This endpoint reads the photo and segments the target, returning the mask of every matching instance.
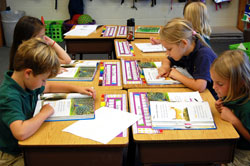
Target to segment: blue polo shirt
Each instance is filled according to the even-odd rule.
[[[171,66],[173,65],[180,66],[186,69],[192,75],[194,79],[203,79],[207,81],[207,89],[209,89],[213,96],[217,99],[217,95],[212,87],[213,87],[213,81],[211,80],[210,71],[210,67],[213,62],[217,57],[217,56],[212,49],[201,44],[200,40],[197,39],[195,42],[195,47],[193,51],[187,56],[183,56],[179,61],[175,61],[173,58],[169,57],[169,59],[171,62]]]
[[[44,90],[44,86],[35,90],[27,90],[29,89],[24,90],[18,83],[14,81],[11,77],[13,73],[12,71],[9,71],[5,73],[4,79],[2,84],[0,87],[0,121],[0,151],[15,155],[21,152],[21,150],[18,146],[18,140],[13,136],[11,131],[10,128],[10,124],[15,121],[17,120],[21,120],[23,121],[32,118],[36,105],[38,99],[38,95],[42,93]]]

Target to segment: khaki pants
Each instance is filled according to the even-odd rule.
[[[24,166],[24,161],[23,154],[18,155],[16,156],[0,151],[0,166]]]
[[[231,163],[227,164],[227,166],[249,166],[250,164],[250,150],[244,150],[236,149],[235,152],[234,157],[234,161]]]

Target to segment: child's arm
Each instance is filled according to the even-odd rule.
[[[154,37],[150,37],[150,41],[152,45],[161,44],[161,40]]]
[[[203,79],[197,79],[189,78],[184,75],[174,68],[171,68],[171,70],[169,74],[169,77],[173,79],[177,80],[183,84],[187,87],[193,90],[197,91],[202,92],[206,89],[207,83],[207,81]]]
[[[250,135],[246,128],[244,127],[242,123],[229,108],[222,106],[221,111],[221,117],[222,119],[231,123],[243,137],[250,142]]]
[[[63,83],[47,82],[45,88],[44,93],[50,93],[48,92],[57,93],[63,92],[66,93],[76,92],[77,93],[86,94],[93,97],[95,100],[96,92],[93,88],[86,87],[82,87],[74,85],[68,84]]]
[[[44,121],[46,119],[54,113],[54,109],[48,104],[47,104],[42,107],[40,112],[34,117],[30,119],[24,121],[20,120],[17,120],[11,123],[10,126],[11,131],[14,136],[17,140],[24,140],[28,138],[34,134],[40,127]]]
[[[164,58],[162,61],[162,65],[159,69],[158,67],[158,74],[157,78],[162,77],[167,77],[169,75],[171,63],[169,59],[168,58]]]
[[[46,41],[48,45],[52,46],[55,50],[59,59],[60,63],[63,64],[69,64],[71,62],[71,58],[70,57],[63,48],[50,38],[48,36],[44,36],[44,40]]]

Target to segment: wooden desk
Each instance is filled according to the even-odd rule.
[[[101,62],[119,62],[120,66],[120,73],[117,73],[120,75],[120,79],[121,85],[119,86],[105,86],[99,85],[100,69],[100,65],[98,66],[98,70],[96,76],[97,74],[97,80],[95,77],[94,85],[97,85],[96,88],[104,90],[120,89],[123,89],[122,75],[122,71],[121,67],[120,60],[101,60]]]
[[[176,88],[176,87],[180,88],[184,88],[185,86],[183,84],[179,84],[165,85],[148,85],[147,83],[143,83],[141,84],[123,84],[123,88],[126,89],[142,88]],[[136,60],[139,60],[142,62],[159,62],[163,59],[161,58],[137,58]],[[127,60],[135,60],[135,59],[134,58],[128,59],[130,58],[126,59]],[[122,73],[122,77],[124,80],[124,73]]]
[[[32,166],[54,166],[58,165],[62,166],[77,165],[96,166],[94,165],[115,166],[122,165],[123,159],[123,153],[128,146],[128,137],[117,137],[107,144],[102,144],[92,140],[76,136],[72,134],[66,132],[62,132],[62,130],[73,123],[75,121],[63,121],[59,122],[45,122],[37,132],[32,136],[28,139],[24,141],[19,141],[19,145],[23,148],[25,161],[27,166],[31,165]],[[100,108],[101,96],[103,94],[127,94],[127,92],[121,90],[103,91],[99,90],[101,91],[97,91],[97,97],[95,103],[95,108]]]
[[[99,85],[100,69],[100,63],[99,65],[94,78],[93,81],[48,81],[51,82],[63,82],[69,84],[76,85],[82,87],[94,87],[97,91],[97,89],[106,90],[111,90],[116,89],[118,90],[123,88],[122,83],[122,75],[121,70],[120,68],[120,73],[119,73],[121,77],[121,86],[101,86]],[[102,60],[99,62],[121,62],[118,60]],[[88,61],[94,61],[92,60],[85,60]]]
[[[115,39],[114,41],[116,57],[118,59],[132,59],[130,60],[134,59],[135,60],[147,58],[154,59],[159,59],[166,58],[166,52],[159,52],[145,53],[143,52],[139,49],[138,48],[135,44],[138,43],[150,43],[150,40],[148,39],[135,39],[135,40],[131,42],[134,52],[134,56],[117,56],[119,55],[118,53],[118,49],[115,43],[116,43],[117,40],[119,42],[126,41],[126,39]]]
[[[95,31],[89,35],[87,36],[66,36],[64,37],[68,53],[73,55],[78,54],[82,55],[83,54],[108,54],[110,60],[111,58],[112,60],[112,53],[114,52],[114,48],[113,41],[115,37],[102,37],[101,34],[103,29],[103,25],[102,27],[100,27]]]
[[[206,92],[201,93],[201,96],[204,101],[208,101],[216,124],[217,128],[216,130],[164,130],[162,134],[133,134],[133,138],[135,142],[136,148],[139,152],[139,157],[144,166],[148,166],[152,164],[175,163],[197,164],[212,163],[227,163],[232,161],[237,140],[239,136],[233,126],[229,123],[220,119],[220,115],[215,108],[214,104],[215,100],[208,90],[204,91]],[[170,88],[166,89],[129,89],[128,92],[179,92],[192,91],[186,88]]]
[[[113,54],[111,53],[115,53],[114,45],[113,43],[115,38],[126,38],[124,37],[116,37],[116,35],[113,37],[102,37],[101,34],[103,29],[103,25],[102,27],[100,27],[94,32],[87,36],[66,36],[64,37],[68,53],[73,55],[74,57],[76,53],[77,54],[80,54],[82,60],[82,54],[108,54],[109,58],[110,59],[114,59]],[[135,38],[148,39],[152,36],[155,37],[159,37],[159,34],[139,33],[135,33]],[[136,25],[135,28],[136,30],[139,26],[156,27],[160,27],[162,26],[154,25]],[[117,27],[116,34],[118,30],[118,24]]]

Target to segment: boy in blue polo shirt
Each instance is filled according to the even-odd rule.
[[[77,86],[60,83],[54,83],[48,82],[46,85],[46,79],[56,76],[60,68],[60,64],[57,56],[53,48],[46,44],[46,42],[38,38],[34,38],[22,43],[18,49],[14,61],[14,71],[8,71],[0,88],[0,141],[0,165],[18,165],[16,166],[24,165],[24,162],[21,149],[18,146],[18,140],[25,140],[34,134],[40,127],[44,121],[46,119],[54,113],[53,108],[48,104],[41,108],[40,113],[33,117],[34,110],[38,99],[38,95],[44,92],[76,92],[93,96],[95,99],[95,91],[91,88],[81,88]]]

